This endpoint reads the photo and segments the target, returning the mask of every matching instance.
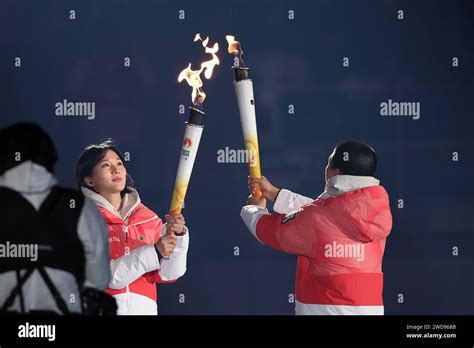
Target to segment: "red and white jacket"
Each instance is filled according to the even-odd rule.
[[[95,202],[108,227],[111,280],[106,291],[116,299],[118,307],[117,315],[139,314],[144,315],[157,315],[157,294],[156,283],[170,283],[184,275],[186,268],[187,253],[189,244],[189,234],[186,226],[184,236],[177,236],[177,245],[169,258],[162,258],[160,263],[154,245],[162,235],[166,232],[166,228],[161,219],[152,211],[142,204],[137,191],[133,189],[123,197],[121,210],[117,211],[105,198],[86,188],[82,188],[83,193]]]
[[[323,315],[383,315],[384,311],[382,294],[383,285],[382,261],[386,239],[392,228],[392,216],[390,210],[388,194],[375,178],[358,176],[338,175],[328,179],[324,193],[315,200],[284,190],[279,192],[273,208],[280,215],[271,215],[266,209],[253,205],[243,206],[241,216],[248,228],[260,242],[283,252],[298,255],[296,282],[296,314]]]

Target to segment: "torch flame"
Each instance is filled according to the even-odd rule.
[[[192,96],[191,95],[193,104],[198,105],[203,103],[206,97],[206,95],[202,90],[203,83],[201,79],[200,75],[204,70],[204,75],[206,79],[211,79],[213,71],[215,66],[220,64],[220,62],[216,54],[219,49],[218,43],[215,43],[212,48],[207,46],[209,42],[209,36],[203,41],[199,33],[197,33],[194,38],[194,42],[202,41],[202,45],[205,49],[205,53],[208,53],[212,55],[211,59],[202,63],[201,64],[201,68],[198,70],[191,70],[191,63],[189,63],[188,67],[181,71],[178,77],[178,83],[185,79],[189,86],[193,87]]]
[[[203,83],[200,77],[200,72],[201,74],[202,69],[194,71],[191,68],[191,63],[189,63],[188,67],[181,71],[178,77],[178,83],[185,79],[189,86],[193,87],[192,94],[192,101],[195,105],[202,104],[206,98],[206,94],[202,90]]]
[[[201,64],[201,69],[205,69],[205,73],[204,74],[206,78],[206,79],[210,79],[212,75],[214,67],[220,63],[220,62],[216,54],[218,52],[219,48],[217,41],[213,46],[214,47],[210,48],[206,46],[205,51],[205,52],[211,54],[213,58]]]
[[[226,39],[228,43],[228,53],[231,54],[238,54],[239,52],[238,47],[240,43],[237,41],[236,41],[234,36],[228,35],[227,34]]]
[[[243,59],[242,60],[243,51],[241,45],[239,41],[235,40],[235,37],[231,35],[226,35],[226,39],[228,43],[228,52],[229,54],[233,54],[235,57],[235,61],[234,66],[239,66],[239,62],[242,62],[243,65],[245,65]]]

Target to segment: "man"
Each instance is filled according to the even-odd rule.
[[[298,261],[296,279],[296,314],[323,315],[383,315],[384,311],[382,295],[383,285],[382,260],[387,236],[391,232],[392,222],[388,194],[374,177],[377,164],[376,152],[368,145],[357,141],[347,141],[336,146],[329,158],[325,173],[326,184],[324,192],[315,200],[305,197],[284,189],[280,190],[272,185],[265,177],[249,180],[251,187],[258,183],[262,189],[262,198],[250,196],[246,205],[242,208],[241,217],[248,228],[260,242],[283,252],[298,255]],[[274,202],[273,210],[280,214],[272,215],[266,210],[266,199]]]
[[[53,173],[54,166],[57,160],[57,152],[51,139],[38,125],[29,123],[19,123],[0,130],[0,218],[2,225],[0,236],[0,312],[10,311],[23,313],[42,312],[62,314],[82,314],[81,289],[83,297],[104,299],[106,295],[93,291],[106,289],[110,278],[107,232],[106,226],[94,203],[85,198],[79,191],[59,187]],[[90,301],[88,313],[95,308],[98,304]]]

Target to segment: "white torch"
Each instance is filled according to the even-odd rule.
[[[188,120],[185,124],[185,132],[183,140],[173,193],[170,208],[169,214],[172,215],[180,214],[183,207],[184,199],[186,194],[200,142],[200,141],[204,126],[203,124],[205,113],[195,108],[190,107],[190,112]]]
[[[184,201],[191,176],[199,145],[204,126],[203,124],[205,113],[197,108],[204,102],[206,95],[202,89],[203,83],[200,77],[202,71],[207,79],[211,78],[214,67],[219,64],[219,60],[216,54],[219,48],[217,42],[211,47],[207,47],[210,38],[202,40],[200,34],[196,34],[194,41],[202,41],[202,45],[205,49],[205,52],[212,55],[211,59],[202,63],[200,69],[193,71],[191,68],[191,62],[179,75],[178,82],[185,80],[192,88],[192,102],[196,107],[190,107],[190,112],[188,120],[185,124],[185,130],[176,177],[174,188],[172,196],[169,214],[172,215],[180,214],[183,207]]]
[[[240,67],[240,62],[243,63],[242,56],[243,53],[239,42],[235,40],[234,36],[227,35],[226,39],[228,43],[228,52],[234,55],[234,64],[232,68],[234,72],[234,84],[240,116],[241,126],[243,134],[245,147],[248,154],[249,162],[248,167],[251,178],[261,178],[260,159],[257,128],[254,96],[253,89],[253,84],[249,73],[250,69],[246,67]],[[262,195],[259,185],[255,185],[256,196],[259,197]]]

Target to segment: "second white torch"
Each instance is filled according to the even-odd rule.
[[[237,48],[241,44],[232,36],[228,35],[226,38],[229,45],[228,52],[235,55],[235,62],[232,68],[234,73],[234,85],[240,116],[241,126],[243,134],[245,147],[249,157],[248,165],[249,173],[252,178],[261,178],[260,158],[256,117],[255,105],[252,80],[250,78],[250,69],[246,67],[240,67],[239,63],[242,59],[242,51]],[[259,197],[262,195],[259,185],[255,185],[256,196]],[[240,57],[236,56],[240,53]]]

